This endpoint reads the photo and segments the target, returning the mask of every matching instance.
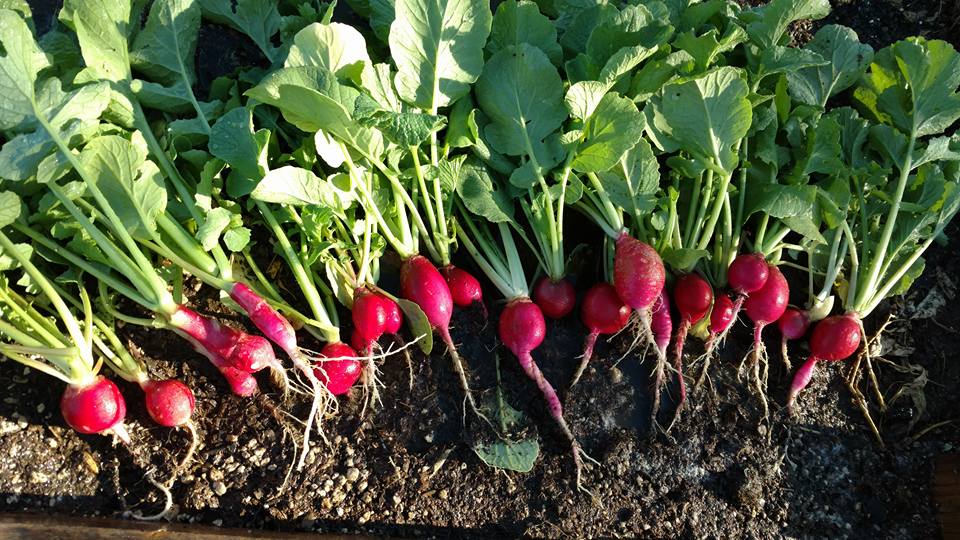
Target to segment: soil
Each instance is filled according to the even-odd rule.
[[[495,347],[495,326],[486,324],[477,308],[456,312],[452,333],[471,369],[471,386],[486,393],[496,384],[494,355],[499,355],[506,399],[537,425],[542,454],[530,474],[500,473],[483,465],[470,448],[473,422],[463,428],[461,394],[446,356],[413,354],[414,386],[409,390],[407,366],[397,355],[382,366],[383,408],[361,417],[359,391],[340,401],[340,415],[325,424],[330,442],[315,446],[303,471],[290,471],[295,455],[291,436],[298,427],[284,411],[302,413],[304,403],[283,401],[262,377],[262,393],[248,400],[230,396],[217,372],[184,342],[170,333],[126,327],[121,332],[133,351],[147,361],[155,378],[178,377],[195,389],[201,449],[173,487],[178,521],[232,527],[443,537],[564,536],[645,537],[771,537],[932,538],[940,534],[930,490],[934,457],[960,447],[956,397],[960,391],[960,364],[952,360],[959,345],[960,302],[956,301],[960,243],[955,226],[949,245],[932,250],[925,273],[908,297],[894,302],[885,310],[895,315],[878,350],[878,376],[889,408],[872,410],[887,444],[877,445],[841,378],[841,366],[824,366],[801,398],[796,417],[788,417],[782,408],[789,379],[769,330],[771,419],[761,423],[758,400],[737,376],[737,365],[748,348],[746,327],[738,329],[710,370],[710,385],[695,391],[670,435],[652,435],[648,420],[650,362],[631,352],[614,368],[631,341],[626,335],[598,344],[596,358],[575,391],[565,397],[566,417],[586,451],[603,465],[587,467],[585,479],[595,498],[575,492],[566,442],[548,417],[538,392],[504,349]],[[189,444],[186,432],[155,427],[148,419],[137,387],[121,384],[128,403],[131,446],[113,446],[107,437],[80,436],[65,426],[57,411],[61,386],[12,362],[0,362],[4,398],[0,402],[0,511],[25,511],[57,515],[130,517],[134,512],[152,513],[161,507],[157,493],[144,477],[167,478]],[[934,1],[856,0],[838,3],[828,21],[850,25],[875,48],[913,33],[949,39],[956,45],[958,6]],[[573,317],[548,324],[549,339],[534,355],[548,379],[563,389],[572,374],[585,331]],[[198,56],[206,81],[240,64],[262,61],[242,37],[213,24],[203,30]],[[194,307],[230,319],[204,289],[191,297]],[[52,24],[56,6],[35,1],[35,22],[40,32]],[[587,226],[577,227],[584,242],[601,236]],[[817,25],[798,25],[796,39],[802,41]],[[867,322],[872,332],[883,320],[880,312]],[[790,349],[795,361],[805,354],[798,344]],[[691,359],[700,352],[690,344]],[[687,368],[697,374],[702,363]]]

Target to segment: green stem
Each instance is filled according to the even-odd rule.
[[[202,268],[208,273],[213,273],[217,271],[218,267],[216,262],[202,247],[193,236],[188,233],[179,222],[173,219],[166,212],[157,217],[157,224],[162,231],[171,239],[185,257],[191,260],[195,266]]]
[[[694,225],[697,221],[697,215],[700,211],[701,205],[705,214],[705,205],[702,205],[700,201],[703,181],[703,172],[695,178],[691,193],[691,201],[688,208],[687,217],[682,238],[684,246],[692,243],[691,237],[694,233]],[[707,172],[710,178],[709,183],[712,184],[712,178],[713,170]],[[702,220],[702,216],[698,219]]]

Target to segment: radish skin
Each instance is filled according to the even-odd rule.
[[[581,450],[579,445],[563,416],[562,405],[553,387],[545,378],[533,359],[531,352],[542,344],[546,331],[545,321],[540,308],[527,297],[512,299],[501,313],[498,325],[498,333],[502,342],[516,357],[524,373],[535,383],[545,399],[549,413],[569,441],[574,461],[577,487],[582,490],[582,469]]]
[[[151,418],[159,425],[167,427],[179,427],[188,423],[195,409],[195,398],[193,393],[187,385],[175,379],[157,381],[147,380],[140,384],[141,388],[144,392],[147,411]]]
[[[533,288],[533,300],[541,310],[544,316],[554,319],[562,319],[572,312],[576,303],[576,293],[572,284],[566,279],[554,280],[548,277],[542,277]]]
[[[475,303],[479,303],[483,312],[485,319],[487,315],[485,304],[483,302],[482,287],[478,279],[468,272],[451,264],[439,269],[444,277],[450,290],[453,303],[459,307],[468,307]]]
[[[227,365],[252,374],[277,362],[272,348],[267,340],[260,336],[254,336],[221,324],[213,319],[203,316],[183,306],[179,306],[169,318],[169,325],[191,337],[195,344],[199,346],[222,359]]]
[[[323,382],[332,395],[337,396],[346,394],[361,375],[362,369],[361,362],[356,358],[357,354],[350,346],[342,343],[329,343],[320,352],[320,360],[314,369],[315,376]]]
[[[83,434],[101,434],[112,433],[128,444],[130,440],[123,423],[126,412],[125,401],[117,386],[107,378],[98,375],[88,383],[80,385],[68,385],[61,398],[60,405],[61,413],[65,421],[76,431]]]
[[[581,319],[583,323],[590,331],[585,341],[584,349],[581,361],[570,384],[570,388],[577,383],[593,355],[593,349],[597,339],[601,334],[606,335],[614,334],[622,330],[629,322],[631,310],[620,298],[613,286],[605,282],[601,282],[590,288],[584,296],[581,308]]]
[[[791,384],[787,403],[788,411],[792,413],[797,396],[810,382],[818,362],[823,360],[830,361],[839,361],[847,359],[856,352],[860,345],[862,337],[859,317],[854,313],[850,312],[842,315],[837,315],[825,318],[817,323],[810,338],[810,346],[811,354],[809,358],[797,372]]]
[[[441,337],[453,361],[454,369],[459,377],[461,386],[471,410],[480,418],[486,418],[479,410],[469,386],[463,365],[449,332],[449,325],[452,315],[453,301],[451,293],[446,281],[434,265],[422,255],[414,255],[403,262],[400,275],[402,297],[415,303],[421,308],[431,326]]]
[[[616,240],[614,263],[614,285],[622,300],[639,314],[642,337],[656,347],[660,361],[665,361],[665,349],[657,346],[651,327],[652,309],[664,287],[666,274],[662,259],[653,247],[632,237],[624,230]]]
[[[713,305],[710,312],[710,321],[708,327],[709,335],[705,346],[704,359],[704,364],[695,386],[699,388],[707,377],[709,368],[714,351],[718,343],[730,328],[736,316],[734,311],[735,305],[734,301],[726,294],[721,294],[715,297]]]

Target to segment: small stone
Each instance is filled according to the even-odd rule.
[[[217,481],[212,484],[212,489],[216,495],[220,496],[224,495],[227,491],[227,487],[222,481]]]
[[[218,469],[214,468],[209,471],[208,475],[211,481],[221,481],[225,478],[223,472]]]
[[[45,404],[41,403],[36,407],[36,409],[37,413],[42,414],[45,410]]]
[[[216,519],[211,522],[213,526],[220,527],[223,525],[223,520],[221,519]]]
[[[431,431],[431,432],[425,435],[424,438],[425,442],[429,443],[427,444],[432,444],[434,440],[434,432]]]
[[[357,481],[359,479],[360,473],[359,469],[355,468],[356,467],[352,467],[347,470],[346,477],[347,480],[352,483]]]
[[[57,440],[53,438],[46,438],[46,443],[50,448],[54,449],[58,448],[59,444]]]
[[[442,500],[447,500],[449,496],[448,490],[446,489],[441,489],[438,494],[438,497]]]
[[[343,507],[337,507],[335,511],[335,512],[338,517],[342,517],[344,515],[345,511]]]
[[[365,491],[366,490],[368,486],[368,481],[364,480],[357,485],[357,491],[361,493]]]
[[[615,367],[614,367],[609,370],[609,374],[611,383],[615,384],[619,384],[623,380],[623,375],[622,371]]]
[[[394,504],[395,505],[399,505],[402,501],[402,497],[398,493],[393,495],[392,500]]]

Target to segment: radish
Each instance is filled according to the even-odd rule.
[[[715,297],[713,305],[710,312],[710,319],[708,327],[709,334],[703,356],[704,360],[704,364],[695,386],[699,388],[707,376],[712,356],[715,348],[721,336],[725,336],[736,316],[734,311],[735,307],[734,301],[726,294],[721,294]]]
[[[576,293],[572,284],[566,279],[554,280],[548,277],[542,277],[533,288],[533,301],[538,305],[545,316],[554,319],[560,319],[566,316],[574,309],[576,301]]]
[[[449,287],[437,268],[427,259],[421,255],[413,255],[403,262],[400,275],[401,289],[401,296],[417,304],[424,313],[432,328],[439,334],[452,358],[455,370],[459,377],[467,401],[472,411],[477,415],[484,418],[475,402],[460,358],[449,332],[449,325],[452,314],[453,301]]]
[[[486,318],[486,308],[483,302],[482,288],[478,279],[463,269],[450,264],[440,269],[449,287],[454,305],[461,307],[467,307],[475,303],[479,303],[484,314],[484,318]]]
[[[858,350],[861,340],[861,327],[859,319],[854,313],[849,312],[845,314],[827,317],[816,324],[810,339],[810,356],[797,372],[791,384],[787,404],[788,410],[792,412],[793,406],[799,393],[805,388],[812,378],[817,362],[822,360],[833,361],[845,360]]]
[[[63,418],[73,429],[82,434],[92,434],[113,433],[125,442],[129,443],[129,437],[123,424],[126,411],[125,401],[117,386],[107,378],[98,375],[87,383],[68,385],[61,398],[60,407]]]
[[[769,265],[768,276],[761,288],[753,291],[743,304],[748,317],[754,322],[754,337],[751,357],[755,383],[764,411],[764,418],[768,416],[769,412],[765,395],[767,375],[766,351],[762,339],[762,331],[765,326],[778,320],[785,312],[789,299],[789,287],[787,281],[776,266]],[[760,375],[761,361],[763,365],[763,376]]]
[[[147,380],[142,383],[141,387],[145,394],[146,407],[149,414],[154,421],[161,426],[170,427],[182,426],[189,422],[195,408],[195,399],[193,393],[189,387],[178,380],[169,379],[159,381]]]
[[[540,308],[528,298],[523,297],[511,299],[501,314],[498,325],[498,334],[504,345],[516,356],[523,371],[538,387],[547,403],[548,411],[570,443],[575,466],[576,484],[581,489],[582,468],[581,450],[578,442],[564,419],[561,403],[553,387],[545,378],[533,359],[531,352],[542,344],[546,333],[545,321]]]
[[[581,320],[588,329],[589,333],[585,341],[582,358],[570,384],[570,388],[576,384],[590,361],[597,338],[601,335],[615,334],[623,329],[629,321],[631,310],[620,298],[613,286],[605,282],[595,284],[589,289],[584,296],[581,308]]]
[[[361,363],[356,357],[356,352],[348,345],[341,343],[329,343],[321,351],[319,361],[314,369],[316,377],[324,383],[326,387],[333,395],[338,396],[346,394],[361,375],[362,369]]]
[[[673,329],[673,324],[669,299],[666,289],[662,289],[653,307],[651,314],[651,330],[655,346],[657,350],[657,359],[654,371],[654,382],[652,388],[653,400],[651,410],[651,427],[656,426],[660,405],[662,389],[665,384],[666,355]]]
[[[715,334],[719,337],[713,338],[707,348],[710,354],[718,342],[723,342],[733,322],[737,319],[745,301],[752,294],[761,290],[768,279],[770,272],[770,267],[762,254],[758,253],[739,254],[730,264],[727,270],[727,281],[735,295],[728,324],[721,330],[714,332],[711,328],[711,334]],[[718,314],[718,327],[720,327],[723,320],[727,317],[726,313]]]
[[[178,306],[169,317],[169,324],[177,330],[190,336],[199,346],[222,359],[226,365],[248,373],[254,373],[277,362],[272,348],[265,338],[248,334],[224,325],[208,317],[203,316],[184,306]]]
[[[382,297],[386,316],[384,327],[384,334],[389,335],[397,335],[402,327],[403,321],[403,314],[397,302],[385,296],[377,294]]]
[[[651,328],[652,309],[664,287],[665,279],[665,269],[662,260],[653,247],[630,236],[627,232],[623,230],[617,238],[614,259],[614,285],[620,297],[625,303],[639,314],[642,330],[641,336],[657,347],[658,362],[665,362],[665,349],[657,346]]]
[[[679,378],[679,399],[675,414],[674,421],[678,418],[686,398],[686,386],[683,375],[682,364],[682,356],[684,344],[690,327],[704,318],[709,310],[713,301],[713,291],[709,283],[697,274],[687,274],[679,279],[674,287],[673,296],[681,319],[675,340],[675,358],[674,362]]]
[[[354,290],[353,306],[351,310],[351,317],[354,325],[353,344],[361,354],[369,355],[372,343],[376,341],[384,334],[387,323],[387,307],[384,301],[386,299],[363,286]]]
[[[805,311],[790,307],[784,313],[777,322],[781,335],[781,350],[782,358],[787,370],[791,370],[791,364],[788,354],[788,348],[787,344],[788,340],[795,340],[803,338],[809,329],[810,319]]]

